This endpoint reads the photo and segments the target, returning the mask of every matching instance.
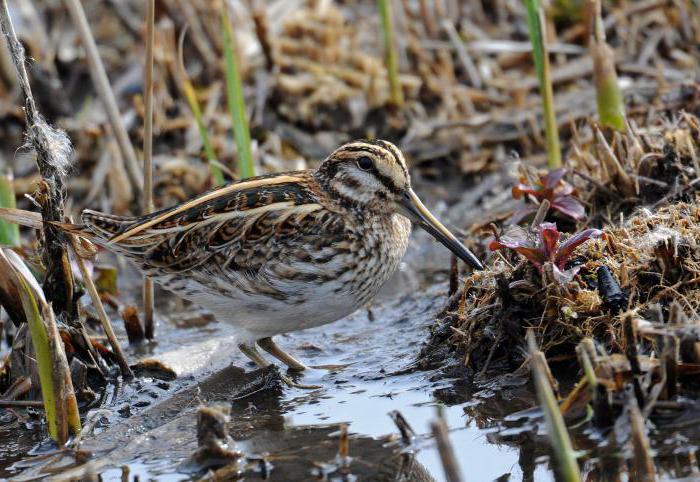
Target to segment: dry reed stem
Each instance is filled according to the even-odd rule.
[[[137,193],[141,193],[143,186],[140,167],[138,163],[136,154],[121,117],[116,100],[103,64],[99,55],[96,44],[82,6],[79,0],[65,0],[65,4],[76,27],[87,55],[90,73],[96,88],[106,110],[107,115],[114,132],[120,151],[125,162],[129,178]]]
[[[436,442],[438,451],[445,474],[445,479],[449,482],[462,482],[462,478],[453,447],[449,439],[449,431],[443,417],[439,417],[431,423],[431,430]]]
[[[148,214],[154,211],[153,192],[152,140],[153,134],[153,94],[154,34],[155,0],[146,0],[147,7],[146,26],[146,59],[144,71],[144,105],[145,109],[143,150],[144,154],[143,179],[143,199],[142,210],[143,214]],[[143,289],[144,321],[146,339],[154,339],[154,293],[153,280],[144,276]]]
[[[118,340],[115,334],[93,281],[81,255],[81,251],[78,245],[78,240],[76,236],[68,234],[70,240],[70,244],[80,271],[86,288],[97,313],[99,319],[114,353],[120,368],[122,375],[125,379],[132,379],[134,376],[127,362]]]
[[[458,57],[462,65],[466,72],[473,87],[477,89],[482,89],[482,81],[479,72],[463,42],[459,34],[450,20],[444,18],[442,25],[456,51]]]
[[[651,482],[656,480],[656,476],[653,458],[651,455],[651,450],[649,440],[647,436],[645,424],[639,407],[634,397],[628,397],[628,412],[630,425],[631,439],[633,450],[633,456],[631,460],[631,479],[640,482]]]
[[[25,65],[26,61],[24,50],[15,33],[6,0],[3,0],[0,12],[0,20],[2,31],[5,36],[15,68],[16,75],[25,100],[26,137],[38,156],[36,161],[43,180],[40,186],[39,202],[41,206],[44,221],[63,221],[63,194],[64,179],[70,166],[71,144],[65,132],[57,129],[47,123],[37,109],[31,89]],[[44,286],[47,299],[58,312],[70,320],[75,316],[75,304],[73,300],[73,280],[66,249],[63,244],[64,239],[59,229],[52,225],[44,222],[43,227],[43,245],[42,260],[46,268]]]

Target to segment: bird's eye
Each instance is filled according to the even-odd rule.
[[[372,169],[373,165],[373,160],[366,156],[362,156],[357,160],[357,164],[360,169],[364,170],[368,170]]]

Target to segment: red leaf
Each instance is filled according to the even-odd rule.
[[[541,246],[540,246],[546,259],[553,262],[560,236],[560,234],[555,223],[542,223],[539,227],[539,234]]]
[[[549,189],[555,189],[559,183],[567,173],[566,167],[553,170],[549,171],[546,175],[541,178],[542,184],[544,188]]]
[[[538,188],[521,182],[516,185],[512,187],[512,196],[514,199],[518,199],[522,198],[525,194],[530,194],[536,197],[538,197],[540,191]]]
[[[554,261],[557,266],[561,269],[563,269],[570,256],[577,247],[592,238],[598,238],[602,236],[603,232],[598,229],[587,229],[573,235],[567,240],[559,246]]]
[[[551,205],[552,209],[556,210],[567,216],[568,216],[577,221],[585,217],[585,207],[576,199],[569,196],[557,195]]]
[[[517,224],[526,217],[531,214],[537,212],[538,207],[533,204],[526,204],[518,209],[511,217],[508,221],[508,224]]]
[[[541,268],[542,264],[547,260],[541,248],[532,245],[534,244],[528,239],[521,239],[505,236],[499,239],[493,240],[489,243],[489,249],[493,251],[501,249],[509,249],[516,252],[526,258],[537,267]]]

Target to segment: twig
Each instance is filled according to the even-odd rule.
[[[66,5],[77,29],[86,52],[92,79],[103,103],[118,144],[126,165],[128,176],[138,195],[143,189],[140,169],[134,149],[120,115],[116,100],[103,64],[99,56],[98,50],[83,9],[80,0],[65,0]]]
[[[149,214],[154,210],[153,195],[152,137],[153,133],[153,64],[155,0],[146,0],[147,5],[146,26],[146,54],[144,88],[144,105],[145,109],[143,149],[144,153],[143,180],[143,199],[142,210],[143,214]],[[144,276],[143,289],[144,321],[146,339],[154,339],[154,289],[152,280]]]
[[[19,401],[15,400],[0,400],[0,408],[25,408],[29,407],[42,409],[44,406],[44,402],[39,400],[40,401],[34,400],[23,400]]]
[[[449,439],[448,430],[447,426],[443,418],[440,417],[431,423],[431,430],[437,444],[437,447],[445,474],[445,479],[449,482],[461,482],[462,478],[453,447]]]
[[[401,436],[402,442],[404,446],[408,446],[412,443],[416,436],[415,432],[402,414],[397,409],[389,413],[389,415],[392,419],[399,430]]]
[[[645,481],[652,481],[656,480],[655,468],[649,441],[646,432],[645,424],[635,397],[630,394],[627,400],[627,409],[629,418],[630,434],[634,455],[631,459],[631,463],[630,480]]]
[[[78,241],[77,237],[69,234],[70,244],[83,279],[83,281],[96,311],[103,328],[118,362],[122,375],[126,379],[132,379],[134,376],[127,362],[123,352],[115,334],[93,281],[82,258],[79,253],[80,251],[77,245]]]
[[[448,297],[450,297],[456,293],[459,287],[459,266],[457,258],[455,255],[452,255],[450,261],[450,271],[449,284]]]
[[[551,202],[547,199],[543,199],[540,204],[531,224],[530,229],[532,233],[537,232],[538,229],[543,222],[547,215],[551,206]]]
[[[465,70],[473,87],[479,89],[482,87],[482,83],[480,75],[463,42],[459,34],[450,20],[444,19],[442,23],[443,28],[447,34],[457,53],[457,55]]]
[[[62,233],[58,228],[48,222],[53,221],[63,221],[63,195],[64,179],[70,164],[71,144],[65,132],[57,129],[47,123],[38,111],[33,97],[25,65],[26,60],[23,46],[18,40],[12,24],[6,0],[2,0],[0,12],[0,25],[5,36],[16,71],[19,84],[25,99],[26,135],[37,155],[37,165],[44,181],[41,186],[43,192],[40,199],[43,221],[43,245],[42,260],[46,267],[46,275],[43,286],[48,301],[60,315],[65,315],[68,320],[74,319],[76,305],[73,300],[73,279]]]

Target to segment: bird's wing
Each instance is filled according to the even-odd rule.
[[[180,205],[138,218],[123,218],[85,210],[82,216],[83,223],[93,234],[92,238],[100,244],[134,260],[146,271],[154,270],[166,273],[176,273],[190,270],[207,262],[226,263],[226,267],[241,272],[259,270],[260,266],[275,254],[273,245],[297,232],[303,224],[305,231],[317,221],[316,216],[323,211],[312,176],[306,171],[253,178],[213,190]]]

